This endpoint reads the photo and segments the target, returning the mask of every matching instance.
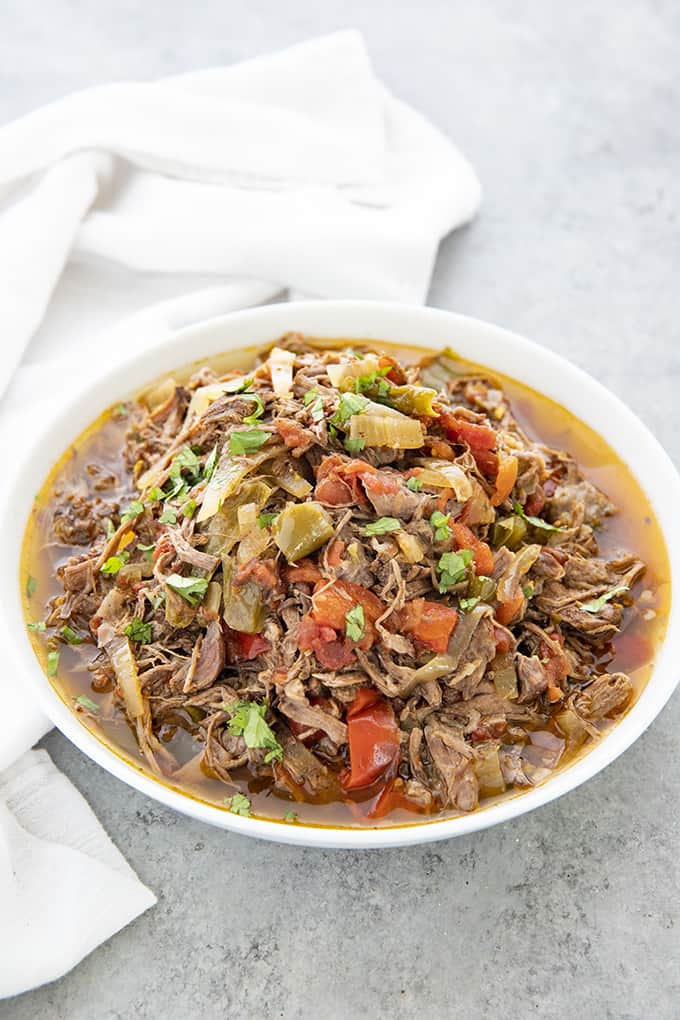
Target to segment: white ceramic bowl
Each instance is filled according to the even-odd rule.
[[[187,328],[136,355],[101,378],[50,422],[20,468],[10,501],[0,520],[0,561],[7,566],[2,578],[4,612],[23,672],[46,714],[81,751],[124,782],[179,812],[235,832],[276,841],[329,848],[377,848],[417,844],[473,832],[529,811],[571,790],[599,772],[635,741],[661,710],[677,684],[680,673],[680,601],[672,598],[671,619],[651,677],[639,700],[618,725],[591,752],[538,787],[467,816],[389,828],[338,829],[243,818],[185,796],[147,776],[118,757],[85,728],[54,691],[35,658],[26,634],[21,610],[18,580],[20,544],[35,492],[57,458],[102,409],[122,399],[164,372],[227,349],[266,343],[293,329],[318,337],[388,340],[412,346],[435,348],[451,345],[460,355],[522,381],[566,407],[603,436],[634,473],[650,501],[666,539],[671,569],[672,594],[680,583],[680,538],[676,514],[680,501],[680,479],[666,453],[639,419],[620,401],[589,376],[559,356],[519,336],[483,322],[429,308],[356,301],[329,301],[272,305],[235,313]]]

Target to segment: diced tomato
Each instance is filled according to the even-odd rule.
[[[477,538],[468,526],[459,522],[452,522],[450,526],[457,549],[468,549],[472,551],[475,570],[478,575],[488,576],[492,574],[494,566],[493,554],[488,544]]]
[[[270,642],[260,634],[252,634],[235,631],[238,644],[240,657],[247,660],[252,660],[262,653],[270,650],[271,646]]]
[[[441,603],[427,601],[421,598],[410,600],[403,608],[399,618],[400,628],[407,634],[411,634],[419,641],[434,651],[442,653],[446,651],[450,637],[457,623],[458,617],[458,611]]]
[[[364,637],[355,645],[363,650],[369,650],[375,639],[374,623],[381,616],[385,609],[384,603],[370,591],[363,586],[339,580],[329,585],[324,582],[316,585],[312,600],[312,616],[317,623],[331,627],[344,635],[346,628],[346,614],[358,604],[364,609],[365,631]]]
[[[277,562],[273,559],[262,560],[254,558],[238,571],[233,578],[233,584],[239,586],[252,581],[265,591],[272,591],[279,583]]]
[[[379,359],[380,368],[385,368],[389,365],[390,369],[386,376],[386,378],[396,385],[402,385],[406,383],[406,377],[401,367],[395,359],[387,355],[382,355]]]
[[[394,769],[399,758],[400,737],[392,706],[383,698],[370,691],[371,700],[360,691],[347,712],[347,717],[350,769],[340,779],[345,790],[358,789],[371,785],[389,769]]]
[[[284,568],[285,579],[290,583],[302,582],[311,583],[315,583],[322,579],[323,576],[317,564],[308,558],[300,561],[294,566],[288,566]]]
[[[493,506],[499,506],[505,501],[512,491],[516,481],[518,472],[518,459],[514,456],[509,456],[503,458],[500,462],[496,479],[495,490],[491,498],[491,502]],[[534,513],[534,511],[526,511],[529,513]]]
[[[402,782],[395,780],[388,780],[366,817],[372,819],[382,819],[395,810],[400,809],[413,812],[421,813],[425,810],[422,805],[406,796],[401,787],[397,784]]]
[[[497,442],[496,434],[490,426],[467,421],[439,405],[436,409],[440,416],[439,420],[450,441],[468,445],[480,471],[486,476],[491,477],[496,476],[498,469],[498,457],[496,452]]]
[[[375,471],[368,463],[359,459],[348,459],[338,455],[324,457],[317,470],[315,494],[318,500],[330,506],[349,506],[353,505],[368,506],[367,501],[358,476]]]
[[[374,495],[394,495],[400,491],[402,483],[400,477],[396,474],[390,474],[386,472],[380,472],[372,471],[361,475],[365,490],[369,496]]]
[[[351,664],[355,659],[352,643],[349,639],[338,640],[335,630],[330,626],[318,623],[309,615],[304,615],[301,620],[298,629],[298,648],[303,651],[313,651],[321,664],[329,669],[338,669]]]
[[[280,418],[275,421],[275,427],[279,435],[287,447],[293,449],[302,447],[307,448],[313,440],[313,436],[304,428],[298,423],[292,420],[283,418]]]
[[[539,489],[528,498],[524,506],[525,514],[532,516],[538,516],[545,505],[546,499],[544,492]]]

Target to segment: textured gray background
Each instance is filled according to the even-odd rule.
[[[678,816],[680,699],[676,697],[635,748],[585,787],[534,814],[490,831],[422,849],[362,853],[305,851],[247,841],[188,821],[132,792],[90,763],[54,732],[43,744],[79,787],[139,874],[159,894],[159,904],[53,985],[0,1005],[0,1018],[98,1020],[118,1018],[325,1018],[564,1017],[668,1020],[680,1016],[678,965]],[[377,71],[394,91],[429,115],[474,161],[486,190],[480,219],[442,245],[430,303],[501,323],[562,352],[606,383],[642,416],[677,461],[680,457],[678,302],[680,167],[678,60],[680,8],[675,0],[604,0],[600,3],[405,0],[316,0],[182,3],[177,0],[4,1],[0,9],[0,123],[73,89],[118,77],[144,77],[240,59],[336,28],[356,26],[365,33]]]

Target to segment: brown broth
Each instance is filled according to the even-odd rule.
[[[515,380],[461,360],[461,368],[496,378],[510,399],[515,416],[530,437],[556,449],[567,450],[575,457],[586,477],[606,493],[619,510],[597,534],[600,553],[605,556],[620,548],[632,551],[648,565],[637,595],[637,608],[625,611],[624,630],[614,643],[613,655],[606,663],[608,669],[625,671],[632,678],[636,699],[649,679],[657,650],[663,639],[670,603],[670,572],[663,536],[648,501],[634,477],[604,439],[560,405]],[[63,591],[56,577],[57,568],[84,548],[57,544],[51,534],[51,506],[56,489],[86,479],[88,463],[112,469],[123,482],[119,489],[107,491],[107,497],[125,503],[135,496],[131,484],[127,483],[120,453],[127,423],[114,418],[110,407],[76,439],[55,465],[40,490],[25,530],[21,560],[21,577],[26,623],[40,619],[46,602]],[[253,815],[279,821],[287,811],[294,810],[301,823],[328,826],[382,827],[427,822],[458,814],[450,811],[424,816],[398,809],[379,822],[363,817],[375,799],[374,792],[357,791],[351,801],[320,804],[291,802],[263,781],[243,771],[233,776],[237,787],[251,799]],[[94,691],[86,662],[96,654],[96,646],[88,641],[80,646],[60,645],[59,675],[49,680],[65,704],[73,708],[73,698],[82,694],[101,700],[102,693]],[[111,722],[101,722],[79,712],[79,719],[101,742],[140,771],[159,782],[141,758],[134,735],[121,714]],[[179,369],[171,375],[177,382],[185,382],[200,364],[209,364],[219,372],[251,365],[259,349],[251,348],[219,355]],[[236,791],[208,777],[197,783],[161,782],[181,793],[224,809],[224,798]],[[384,343],[366,342],[365,346],[388,351],[404,362],[415,363],[434,352]],[[180,761],[187,761],[201,746],[180,729],[167,745]],[[46,671],[45,633],[31,632],[30,636],[36,656]],[[562,760],[558,772],[591,750],[595,743],[591,738],[576,754]],[[522,792],[514,788],[499,797],[483,799],[480,809]],[[25,593],[27,577],[36,578],[36,588],[30,599]],[[316,342],[326,348],[346,345],[345,340]],[[136,396],[150,392],[156,383],[145,386]]]

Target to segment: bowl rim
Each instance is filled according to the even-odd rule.
[[[17,463],[0,512],[0,554],[13,568],[3,572],[0,584],[13,651],[45,714],[89,758],[132,787],[182,814],[237,833],[289,844],[333,848],[362,849],[406,846],[464,835],[516,817],[556,799],[590,779],[618,757],[644,732],[666,703],[680,679],[680,670],[675,666],[680,650],[680,602],[673,597],[680,571],[680,538],[675,537],[669,508],[680,503],[680,479],[674,465],[649,429],[622,401],[584,371],[550,349],[490,323],[441,309],[388,302],[330,300],[278,303],[232,312],[185,326],[101,372],[46,420],[31,447]],[[230,348],[249,347],[274,340],[291,329],[319,337],[404,343],[427,348],[453,346],[461,355],[531,386],[560,403],[603,436],[630,469],[650,501],[665,541],[670,571],[671,598],[667,628],[647,685],[626,715],[592,750],[538,786],[466,815],[381,828],[340,828],[236,816],[153,778],[109,748],[81,723],[50,683],[35,656],[24,625],[18,576],[21,541],[36,489],[36,464],[41,481],[62,452],[104,408],[122,399],[162,373]]]

